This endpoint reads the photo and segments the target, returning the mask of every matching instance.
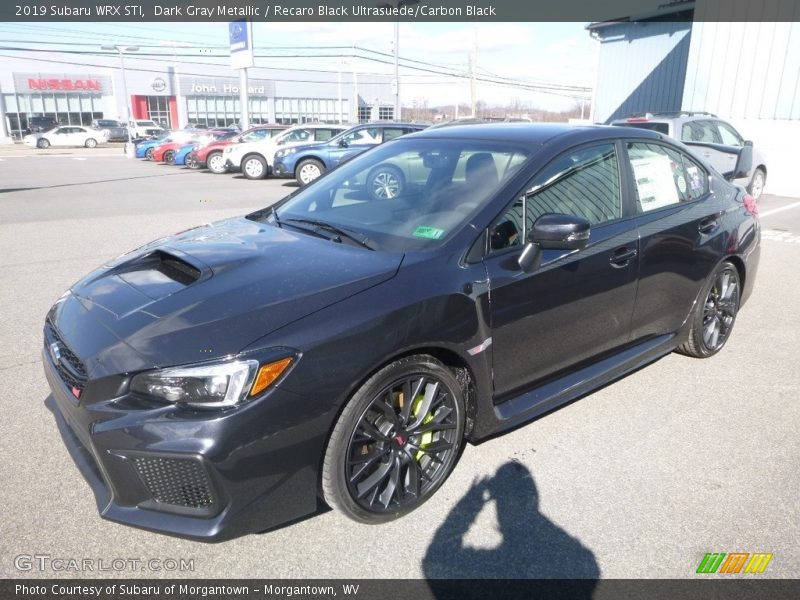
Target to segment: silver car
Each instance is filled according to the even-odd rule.
[[[91,128],[101,131],[108,131],[108,141],[128,141],[128,131],[124,123],[115,120],[103,119],[94,119],[91,124]]]
[[[749,169],[743,172],[734,173],[740,155],[745,147],[752,146],[752,141],[746,141],[730,123],[710,113],[702,112],[678,112],[676,113],[644,113],[613,121],[610,125],[643,128],[659,132],[682,142],[693,149],[721,174],[733,182],[744,186],[753,197],[757,200],[763,192],[767,174],[767,168],[763,157],[756,148],[752,147],[752,162]]]

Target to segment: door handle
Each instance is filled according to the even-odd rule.
[[[630,260],[637,256],[638,252],[635,248],[631,249],[623,247],[613,253],[609,261],[612,267],[617,268],[622,268],[627,266],[630,264]]]
[[[717,215],[701,220],[698,226],[698,232],[705,234],[712,232],[719,226],[719,221]]]

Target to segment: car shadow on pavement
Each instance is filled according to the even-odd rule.
[[[577,539],[539,512],[539,496],[532,474],[523,464],[512,460],[501,466],[493,477],[475,481],[470,489],[451,511],[445,521],[437,530],[423,560],[423,570],[433,594],[452,595],[455,582],[437,581],[447,579],[564,579],[577,580],[571,585],[570,598],[591,598],[600,570],[594,554]],[[471,527],[483,509],[491,502],[495,502],[500,543],[490,548],[469,546],[466,538]],[[458,597],[470,598],[470,586],[465,583]],[[473,591],[485,598],[486,590],[477,586]],[[486,539],[486,533],[479,533],[479,539]]]

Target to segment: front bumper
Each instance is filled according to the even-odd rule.
[[[225,167],[227,171],[232,172],[236,172],[240,171],[240,166],[235,164],[230,160],[232,159],[226,159],[225,162]]]
[[[94,492],[100,515],[108,520],[200,541],[215,542],[274,527],[318,510],[318,464],[324,448],[324,432],[303,418],[303,401],[295,394],[276,388],[262,398],[230,411],[191,411],[172,405],[145,404],[126,393],[126,378],[110,377],[86,381],[79,399],[48,351],[43,352],[44,371],[53,395],[49,401],[65,444]]]
[[[293,170],[283,163],[281,159],[275,158],[273,161],[272,170],[272,174],[277,177],[289,177],[293,176]]]

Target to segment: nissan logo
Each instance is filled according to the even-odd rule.
[[[152,80],[151,85],[152,89],[157,92],[162,92],[166,90],[167,85],[164,79],[160,77],[157,77]]]

